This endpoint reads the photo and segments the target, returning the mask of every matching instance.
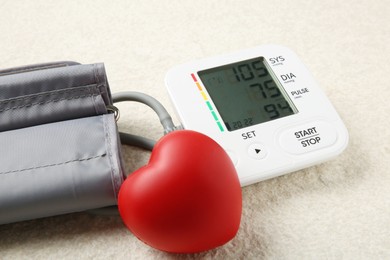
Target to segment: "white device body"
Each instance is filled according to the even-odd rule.
[[[230,156],[236,168],[242,186],[278,176],[317,164],[336,156],[344,150],[348,143],[348,133],[346,128],[333,106],[295,53],[285,47],[276,45],[266,45],[233,53],[192,62],[175,67],[166,74],[166,85],[176,111],[184,129],[194,130],[206,134],[220,144]],[[292,102],[296,109],[296,113],[281,118],[231,131],[227,130],[213,101],[197,73],[200,71],[254,58],[261,56],[271,72]]]

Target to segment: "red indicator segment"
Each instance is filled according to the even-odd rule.
[[[196,81],[197,83],[197,79],[193,73],[192,72],[191,76],[195,83]]]

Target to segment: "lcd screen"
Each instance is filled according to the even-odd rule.
[[[252,59],[246,60],[201,71],[198,72],[199,77],[210,96],[222,118],[227,129],[231,131],[277,119],[297,113],[297,110],[277,80],[271,74],[266,65],[263,57],[260,57]]]

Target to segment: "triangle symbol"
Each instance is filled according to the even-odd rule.
[[[255,149],[256,154],[257,154],[262,151],[260,150],[262,149]]]

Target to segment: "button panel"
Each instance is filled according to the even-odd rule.
[[[334,108],[295,53],[284,47],[280,46],[268,45],[230,54],[206,59],[181,65],[170,70],[167,75],[165,81],[175,108],[185,129],[197,131],[207,135],[218,142],[227,152],[235,166],[242,186],[301,169],[332,158],[340,153],[346,146],[348,142],[348,133]],[[224,79],[232,84],[243,83],[244,78],[248,80],[245,95],[250,102],[260,102],[257,108],[265,112],[264,116],[272,116],[274,120],[270,120],[263,123],[249,124],[257,110],[253,112],[251,106],[241,107],[243,115],[236,119],[232,117],[231,124],[225,122],[216,106],[208,91],[199,77],[198,72],[213,69],[220,71],[225,64],[231,66],[226,72],[231,76],[217,77],[206,84],[213,84],[218,88]],[[250,87],[249,79],[261,70],[256,63],[247,62],[261,56],[268,72],[291,107],[294,106],[298,112],[293,115],[288,113],[284,105],[275,100],[271,103],[263,104],[263,98],[276,94],[272,88],[268,89],[262,85]],[[233,68],[230,64],[241,64]],[[241,105],[228,103],[232,107]],[[278,115],[276,118],[276,112],[282,112]],[[285,113],[289,116],[281,116]],[[233,127],[234,122],[237,126]]]
[[[304,124],[289,129],[282,132],[279,138],[279,142],[282,148],[288,152],[292,154],[302,154],[320,149],[332,145],[336,142],[337,138],[337,134],[336,130],[332,126],[332,125],[324,121],[314,121],[309,123]]]

